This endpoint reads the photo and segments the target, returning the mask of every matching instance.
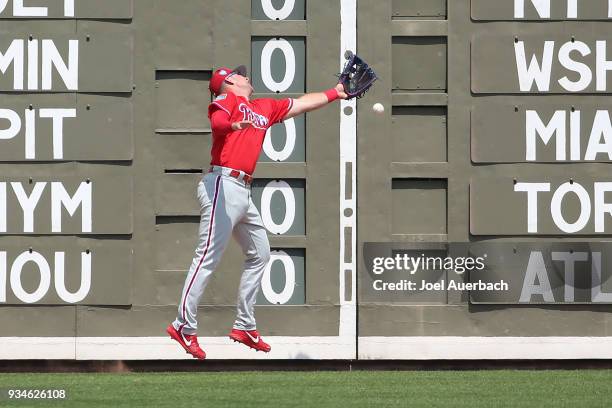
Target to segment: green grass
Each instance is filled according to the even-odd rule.
[[[0,374],[0,388],[6,394],[6,387],[33,388],[66,388],[70,399],[61,402],[39,401],[33,402],[0,400],[1,407],[158,407],[244,407],[255,408],[278,407],[352,407],[480,407],[612,407],[612,370],[555,370],[551,371],[503,370],[480,371],[393,371],[312,372],[144,373],[110,374]]]

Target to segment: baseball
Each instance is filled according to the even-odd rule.
[[[384,106],[380,103],[375,103],[372,108],[376,113],[380,113],[384,112]]]

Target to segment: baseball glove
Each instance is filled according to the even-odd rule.
[[[347,99],[360,98],[367,92],[374,82],[378,79],[373,69],[369,67],[367,63],[357,55],[348,50],[345,53],[345,58],[347,61],[342,71],[339,75],[339,82],[343,85],[345,93],[348,95]]]

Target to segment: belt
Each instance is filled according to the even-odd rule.
[[[253,177],[245,172],[230,168],[219,166],[212,166],[209,168],[209,172],[219,171],[223,174],[234,178],[240,181],[241,180],[245,182],[245,184],[251,184],[253,180]]]

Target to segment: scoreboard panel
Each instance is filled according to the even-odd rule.
[[[0,0],[0,320],[6,345],[37,344],[28,357],[0,347],[0,358],[125,359],[174,359],[189,358],[162,331],[174,317],[197,240],[200,215],[195,186],[209,169],[212,134],[207,114],[210,78],[217,67],[247,65],[257,97],[292,98],[335,86],[346,48],[355,51],[375,69],[380,78],[362,100],[343,101],[274,126],[266,136],[251,192],[269,236],[271,253],[257,301],[258,328],[274,349],[265,357],[230,343],[227,337],[236,313],[236,296],[245,257],[236,243],[230,244],[199,305],[199,337],[210,358],[227,359],[271,358],[284,359],[552,358],[546,344],[578,344],[590,336],[606,341],[612,301],[608,254],[612,209],[608,165],[612,158],[612,129],[609,104],[612,64],[610,45],[612,2],[605,0],[341,0],[334,2],[319,0],[107,0]],[[405,276],[397,267],[385,274],[372,268],[380,254],[393,259],[490,257],[486,272],[456,273],[445,266],[429,271],[416,268],[410,276],[424,288],[403,291]],[[471,288],[503,281],[509,284],[505,290]],[[573,357],[600,358],[598,348]],[[386,107],[383,113],[372,112],[374,102]],[[515,345],[503,351],[497,344]]]
[[[432,13],[433,1],[423,5],[420,12],[397,13],[401,5],[408,9],[420,6],[418,1],[359,2],[359,53],[382,77],[359,108],[358,131],[359,246],[361,252],[359,268],[358,357],[363,359],[510,358],[550,358],[555,355],[544,344],[569,341],[563,336],[598,336],[602,342],[611,333],[600,325],[607,322],[609,278],[605,240],[611,234],[607,169],[612,131],[606,99],[610,92],[609,1],[458,0],[445,2],[444,14]],[[373,272],[374,257],[394,258],[405,254],[415,258],[488,255],[487,270],[460,274],[444,268],[410,274],[395,267],[385,272]],[[454,290],[463,283],[479,283],[508,282],[507,290]],[[377,101],[388,107],[383,115],[374,114],[370,106]],[[418,284],[414,290],[401,289],[410,279]],[[393,289],[381,290],[382,281],[394,283]],[[497,346],[508,340],[511,351],[503,351]]]
[[[0,187],[0,315],[6,337],[42,338],[50,358],[186,358],[164,334],[164,328],[174,318],[186,274],[194,253],[200,216],[195,196],[197,183],[209,169],[211,130],[206,113],[211,97],[208,86],[214,68],[246,64],[258,97],[297,97],[306,92],[325,90],[334,85],[340,62],[340,4],[300,0],[181,1],[151,0],[93,2],[85,0],[22,2],[0,1],[0,91],[3,95],[0,111],[0,167],[4,171]],[[257,311],[260,332],[279,341],[277,358],[354,357],[354,339],[340,339],[339,142],[340,108],[336,106],[289,120],[269,130],[251,192],[270,236],[272,254],[259,295]],[[200,305],[200,336],[213,344],[210,358],[254,358],[248,351],[225,345],[236,311],[236,294],[244,260],[239,246],[232,242],[207,288]],[[158,345],[142,357],[129,341],[139,335]],[[28,318],[29,330],[6,322]],[[71,330],[62,332],[42,322],[52,320]],[[52,340],[57,336],[72,336],[72,343]],[[37,305],[36,313],[19,305]],[[109,352],[105,344],[119,344]]]

